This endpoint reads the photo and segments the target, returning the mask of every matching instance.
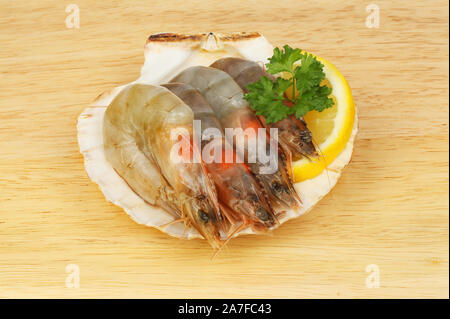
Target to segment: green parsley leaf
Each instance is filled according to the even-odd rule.
[[[294,62],[298,61],[302,56],[301,49],[293,49],[286,44],[284,47],[284,52],[278,48],[275,48],[273,56],[269,59],[270,63],[266,64],[268,73],[275,74],[282,72],[292,72]]]
[[[282,50],[275,48],[274,53],[266,65],[268,73],[275,74],[282,72],[286,72],[291,74],[291,78],[287,80],[279,77],[274,82],[266,76],[261,78],[260,80],[247,86],[248,93],[243,96],[250,104],[257,115],[264,115],[268,124],[282,120],[292,113],[299,119],[311,110],[321,111],[333,105],[333,101],[329,96],[333,90],[325,86],[321,86],[320,84],[326,76],[323,70],[323,64],[312,55],[298,49],[294,49],[287,45],[285,45]],[[291,86],[296,89],[291,99],[288,99],[284,93]]]
[[[297,84],[296,88],[301,92],[303,92],[315,87],[319,86],[321,82],[325,77],[325,73],[323,71],[323,64],[310,54],[305,53],[300,57],[301,64],[295,68],[294,73],[294,77],[297,79],[296,84]]]
[[[258,81],[247,86],[248,93],[243,97],[250,102],[250,105],[257,115],[263,115],[269,123],[277,122],[287,117],[291,110],[288,106],[284,105],[285,98],[284,93],[291,84],[291,81],[280,78],[277,78],[274,83],[269,77],[264,76]]]
[[[303,117],[306,113],[312,110],[315,110],[320,112],[327,108],[331,107],[334,103],[332,99],[328,97],[331,93],[332,90],[326,86],[316,86],[311,89],[305,92],[298,97],[294,106],[291,108],[291,112],[288,114],[295,114],[296,117],[299,118]]]

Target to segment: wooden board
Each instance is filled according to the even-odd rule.
[[[80,13],[80,28],[66,28],[66,2],[56,1],[29,2],[0,0],[0,297],[314,297],[349,298],[412,297],[449,297],[449,201],[449,151],[448,147],[449,81],[448,3],[444,1],[377,1],[380,11],[380,28],[366,28],[366,2],[342,1],[123,1],[105,2],[76,0]],[[353,159],[336,187],[312,212],[277,229],[272,236],[249,236],[236,239],[215,259],[211,261],[212,251],[203,240],[182,241],[134,223],[121,209],[107,202],[95,184],[87,178],[77,144],[76,125],[78,115],[100,92],[136,79],[143,61],[143,45],[148,34],[168,31],[189,33],[200,32],[260,31],[275,45],[288,44],[306,49],[333,62],[349,80],[359,110],[360,128]],[[379,272],[379,289],[366,286],[368,265],[377,265]],[[77,265],[80,275],[80,288],[71,288],[70,271],[69,264]]]

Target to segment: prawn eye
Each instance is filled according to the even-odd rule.
[[[272,188],[276,194],[280,194],[284,192],[286,193],[290,193],[289,192],[288,188],[284,185],[279,183],[279,182],[276,181],[271,184]]]
[[[301,131],[301,138],[303,142],[308,143],[312,142],[312,134],[308,131]]]
[[[199,218],[205,223],[207,223],[209,220],[209,215],[205,212],[202,210],[201,210],[197,213],[199,214]]]
[[[281,192],[282,188],[283,188],[282,185],[281,185],[277,182],[276,181],[272,183],[272,188],[277,192]]]
[[[259,219],[263,221],[267,221],[269,219],[269,215],[267,211],[263,208],[259,208],[256,210],[256,214]]]

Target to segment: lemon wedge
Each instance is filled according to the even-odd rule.
[[[312,134],[313,140],[319,153],[319,157],[310,159],[303,158],[293,163],[293,172],[295,181],[300,182],[317,176],[344,150],[352,132],[355,119],[355,107],[350,88],[345,78],[336,68],[333,64],[322,58],[315,57],[324,64],[324,70],[326,77],[322,84],[332,88],[332,98],[335,102],[333,106],[321,112],[315,111],[311,111],[305,114],[304,118]]]

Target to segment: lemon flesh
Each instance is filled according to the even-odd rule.
[[[343,151],[352,133],[355,117],[355,107],[350,88],[344,77],[336,68],[333,64],[322,58],[315,57],[324,64],[324,70],[326,77],[322,84],[332,88],[332,98],[335,102],[333,106],[320,112],[316,111],[310,111],[303,117],[310,130],[320,157],[311,159],[303,158],[293,163],[293,173],[295,181],[299,182],[316,177]]]

